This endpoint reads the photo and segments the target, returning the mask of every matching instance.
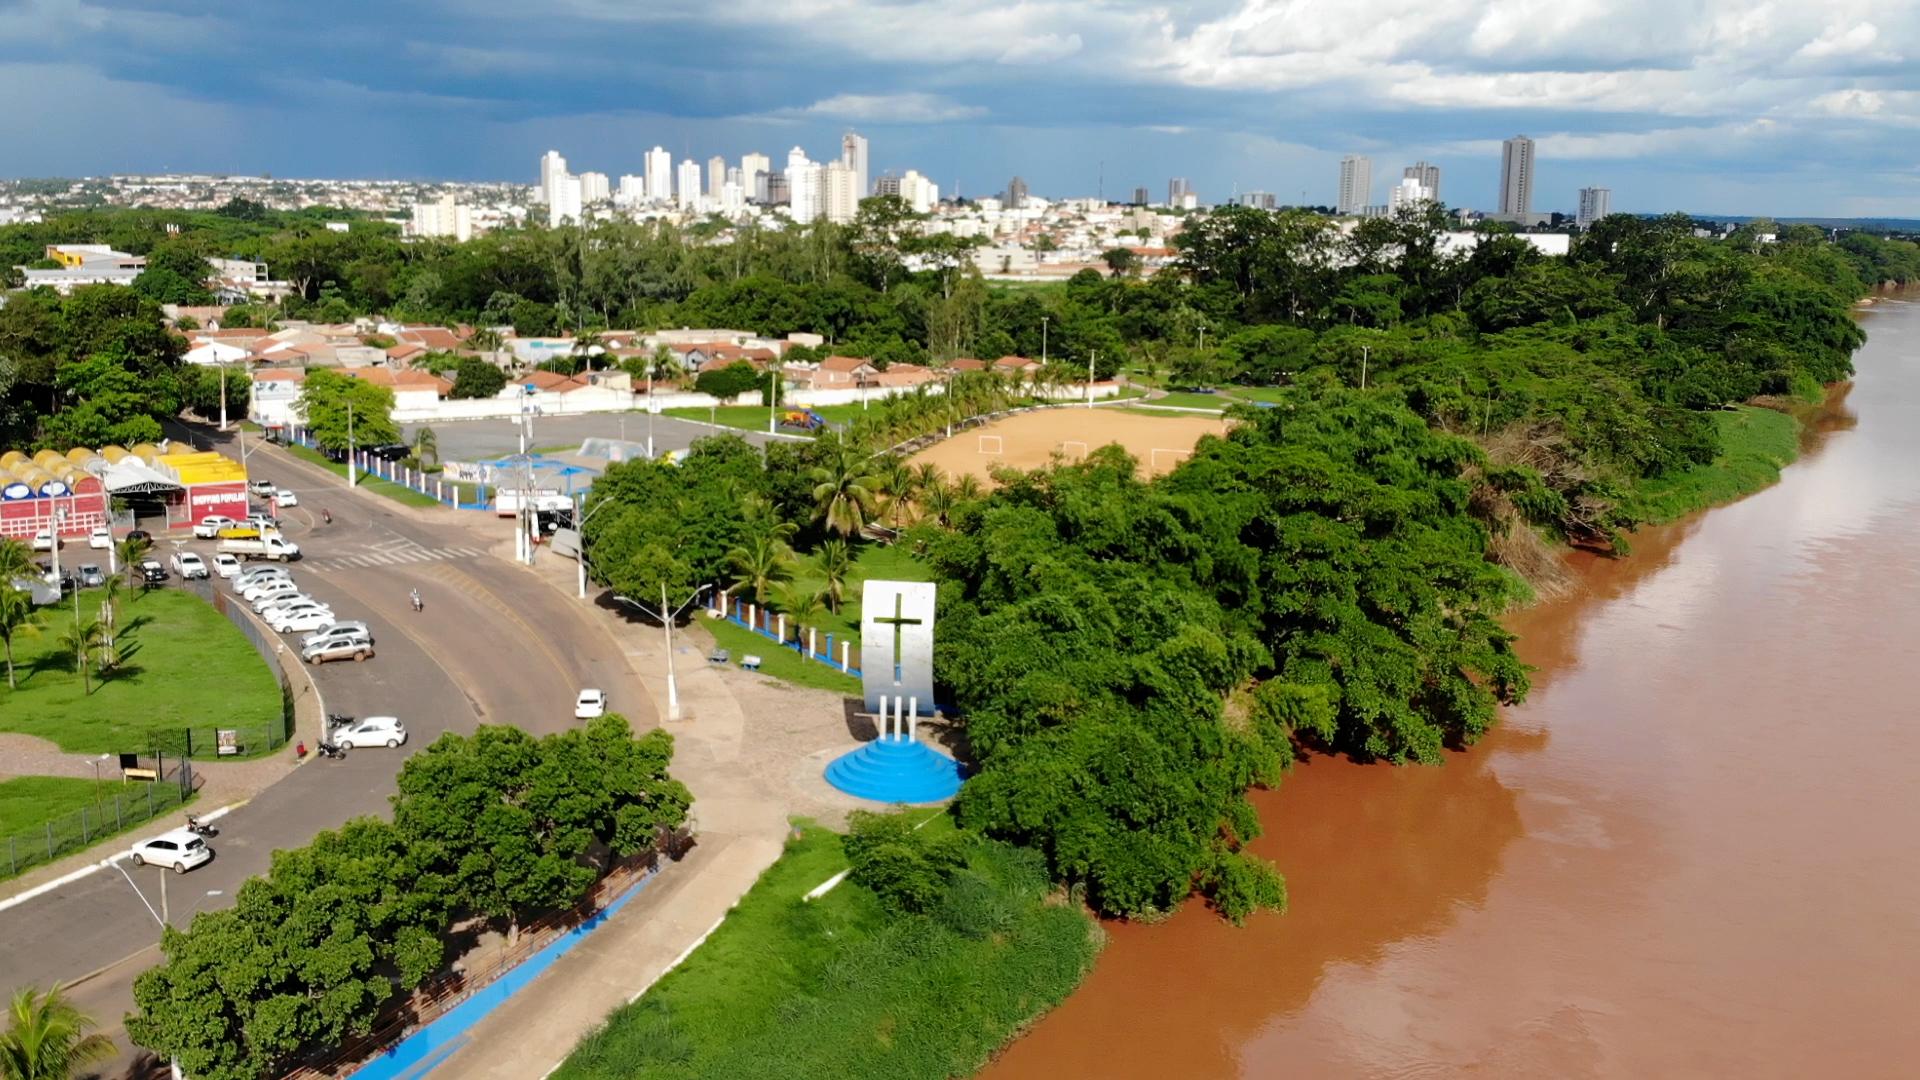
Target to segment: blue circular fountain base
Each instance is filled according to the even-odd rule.
[[[952,798],[961,787],[961,769],[955,760],[915,740],[881,737],[832,761],[825,770],[825,778],[836,788],[852,795],[885,803],[919,803],[943,801]]]

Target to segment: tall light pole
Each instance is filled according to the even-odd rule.
[[[227,364],[223,361],[219,363],[220,377],[220,417],[219,430],[224,433],[228,430],[227,394],[226,389]]]
[[[667,607],[668,599],[664,580],[661,584],[661,610],[666,649],[666,659],[669,718],[676,719],[680,716],[673,656],[672,633],[672,623],[678,615],[713,587],[711,583],[699,587],[679,608],[669,611]]]
[[[1203,323],[1198,326],[1198,351],[1204,351],[1204,338],[1206,327]]]
[[[353,404],[350,399],[347,403],[348,421],[348,434],[347,475],[350,489],[357,486],[357,474],[355,464],[354,416]]]
[[[1048,325],[1051,317],[1043,315],[1041,318],[1043,334],[1043,359],[1042,357],[1043,367],[1047,362],[1047,347]]]
[[[647,456],[650,461],[655,458],[655,448],[654,435],[655,431],[654,416],[656,411],[654,393],[654,374],[657,357],[649,357],[647,369],[647,409],[648,419]]]
[[[1087,399],[1087,406],[1091,409],[1094,405],[1094,369],[1097,356],[1097,350],[1090,350],[1088,366]]]
[[[60,583],[60,559],[61,537],[67,517],[67,509],[60,507],[55,507],[54,522],[51,532],[51,545],[52,555],[51,566],[52,584],[57,590]],[[78,591],[76,587],[76,606]]]
[[[769,424],[768,431],[770,435],[777,433],[777,412],[779,395],[778,390],[778,363],[769,363],[768,371],[769,375]]]
[[[1368,364],[1370,357],[1370,347],[1362,345],[1363,357],[1363,362],[1359,387],[1363,392],[1366,387],[1368,370]]]

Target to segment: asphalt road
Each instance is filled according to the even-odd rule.
[[[228,905],[244,879],[266,871],[273,850],[298,846],[356,816],[387,813],[400,763],[445,731],[470,732],[480,723],[511,723],[537,735],[572,726],[572,700],[580,687],[596,686],[643,731],[657,720],[613,640],[583,617],[582,605],[484,549],[509,536],[510,522],[470,513],[443,525],[423,523],[380,496],[352,492],[322,469],[268,448],[253,452],[250,469],[299,494],[302,505],[280,513],[287,532],[304,550],[292,573],[304,590],[329,602],[340,619],[364,619],[374,633],[377,656],[363,663],[334,662],[312,670],[327,711],[361,716],[391,714],[405,721],[410,739],[403,747],[354,749],[344,761],[312,759],[220,821],[214,861],[182,876],[150,867],[103,870],[0,914],[0,993],[82,979],[70,992],[76,1003],[118,1036],[120,1019],[132,1006],[132,977],[158,961],[158,925],[133,885],[159,910],[163,887],[170,924],[185,928],[195,913]],[[425,611],[413,613],[407,593],[418,588]],[[211,542],[190,542],[184,546],[210,554]],[[320,524],[323,505],[332,512],[332,524]]]
[[[405,425],[402,436],[410,442],[420,426],[430,426],[434,431],[440,458],[456,461],[476,461],[496,459],[519,452],[519,422],[505,419],[433,423],[429,425]],[[541,416],[534,420],[531,447],[568,445],[575,450],[585,438],[623,439],[644,445],[648,432],[648,417],[644,412]],[[694,440],[717,433],[714,427],[662,415],[652,420],[656,456],[689,447]],[[765,433],[720,429],[724,433],[740,434],[758,446],[769,441]]]

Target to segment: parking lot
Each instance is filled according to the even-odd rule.
[[[429,426],[434,430],[440,458],[453,461],[489,461],[519,452],[521,427],[516,420],[500,419],[405,425],[404,437],[410,444],[419,427]],[[569,446],[569,451],[553,451],[553,456],[567,458],[587,438],[620,439],[645,445],[650,418],[643,412],[536,417],[533,423],[532,447]],[[656,456],[687,448],[694,440],[716,433],[712,427],[672,417],[656,416],[652,420]],[[759,446],[769,441],[765,434],[719,429],[726,433],[741,435]],[[579,458],[578,464],[604,468],[605,461]]]

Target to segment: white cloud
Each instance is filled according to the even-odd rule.
[[[917,92],[881,95],[843,94],[818,101],[795,112],[808,116],[877,123],[935,123],[979,119],[988,115],[984,107],[961,104],[937,95]]]
[[[1065,34],[1045,34],[1012,43],[1000,55],[999,62],[1005,64],[1035,64],[1061,60],[1080,52],[1083,46],[1082,39],[1078,33]]]
[[[1878,28],[1872,22],[1861,22],[1850,25],[1838,24],[1832,25],[1817,38],[1801,46],[1794,54],[1796,58],[1823,59],[1840,56],[1858,55],[1866,52],[1878,38]]]

